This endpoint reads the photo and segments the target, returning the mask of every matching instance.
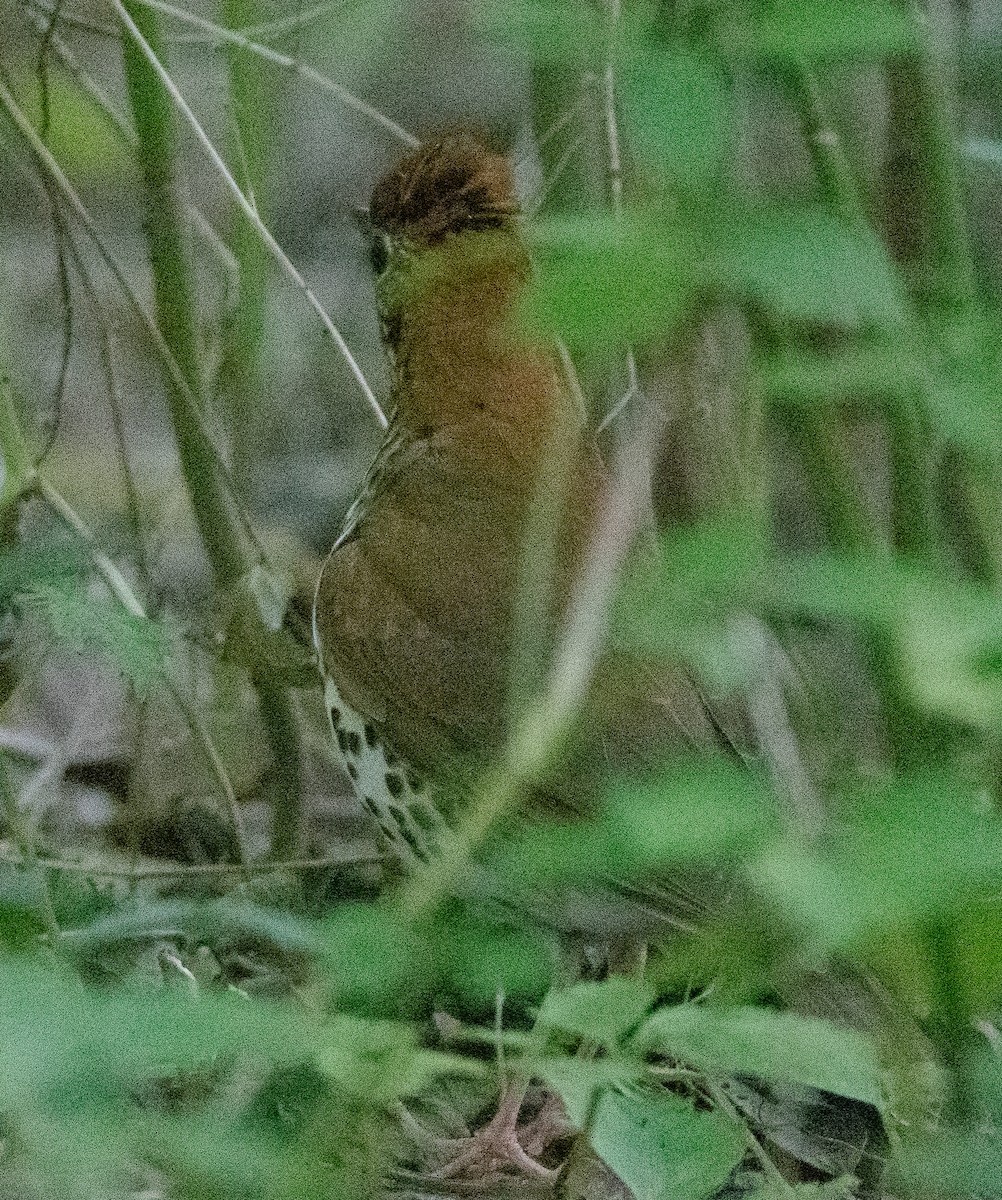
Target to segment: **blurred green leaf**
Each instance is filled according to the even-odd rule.
[[[872,1044],[861,1033],[834,1027],[825,1021],[770,1009],[747,1007],[718,1009],[710,1005],[686,1004],[658,1009],[637,1033],[632,1044],[638,1052],[664,1054],[709,1071],[752,1075],[801,1083],[881,1107],[880,1067]]]
[[[8,546],[0,548],[0,604],[7,607],[18,594],[29,593],[38,586],[56,585],[66,588],[75,580],[83,576],[89,567],[89,558],[83,547],[77,542],[54,541],[31,545]]]
[[[45,618],[56,640],[76,650],[101,654],[115,666],[141,695],[164,679],[170,651],[169,640],[163,628],[150,619],[138,617],[118,606],[94,598],[84,588],[42,584],[35,586],[24,595],[24,603]]]
[[[745,20],[729,20],[721,24],[721,43],[725,53],[751,58],[782,58],[795,60],[825,58],[864,60],[881,58],[915,49],[917,42],[917,27],[909,12],[885,0],[762,0]]]
[[[430,949],[422,936],[384,910],[359,904],[345,905],[324,924],[324,952],[328,967],[329,985],[339,1004],[384,1012],[425,992],[434,978]]]
[[[594,61],[604,52],[607,38],[598,11],[569,0],[516,0],[509,2],[494,0],[477,0],[473,10],[473,17],[482,36],[491,41],[516,48],[537,61],[575,62]]]
[[[725,759],[712,759],[704,763],[681,764],[648,783],[615,783],[599,823],[601,836],[617,850],[620,860],[635,871],[687,863],[710,863],[744,852],[770,839],[779,828],[778,813],[772,789],[764,777],[751,769]]]
[[[902,679],[918,706],[956,721],[994,732],[1002,725],[1002,599],[991,589],[955,582],[904,560],[878,556],[813,555],[780,560],[771,573],[767,600],[774,611],[807,613],[816,618],[851,621],[880,632],[887,638]]]
[[[613,976],[602,982],[581,982],[547,994],[539,1014],[539,1019],[548,1026],[611,1047],[646,1015],[655,997],[654,988],[640,980],[619,976]]]
[[[857,339],[847,345],[839,344],[832,352],[822,353],[805,350],[788,350],[760,362],[760,370],[770,401],[791,405],[818,405],[857,404],[887,397],[899,403],[913,401],[921,384],[921,365],[918,360],[900,352],[898,347],[879,339]]]
[[[825,950],[846,947],[885,932],[948,915],[1002,878],[1002,822],[987,809],[986,801],[944,778],[931,777],[885,787],[856,797],[848,816],[833,830],[823,852],[810,853],[791,843],[776,843],[762,854],[752,868],[752,876],[789,919],[803,925]]]
[[[526,888],[558,882],[599,881],[609,876],[623,881],[681,864],[709,864],[752,850],[771,838],[777,827],[777,811],[769,784],[755,772],[723,760],[679,764],[649,782],[621,782],[613,785],[601,812],[594,820],[569,829],[565,826],[536,826],[518,833],[500,852],[498,873],[511,887]]]
[[[702,262],[694,232],[680,225],[658,225],[637,219],[618,222],[611,216],[555,218],[537,226],[534,239],[540,264],[538,275],[527,296],[523,311],[528,325],[564,337],[570,344],[607,347],[666,334],[686,313],[699,283],[694,265]]]
[[[499,991],[509,998],[536,997],[544,992],[553,973],[554,949],[541,930],[496,922],[462,911],[460,918],[441,923],[435,930],[435,948],[446,982],[462,996],[483,1003],[493,1003]]]
[[[65,171],[95,179],[103,177],[113,182],[128,168],[132,160],[132,154],[115,130],[112,120],[92,97],[63,71],[50,69],[48,79],[49,127],[47,141],[50,150]],[[43,109],[37,74],[33,71],[27,74],[19,90],[25,110],[36,129],[41,131]]]
[[[728,514],[692,525],[661,540],[656,556],[642,560],[627,578],[618,598],[613,622],[617,638],[633,648],[657,651],[677,647],[684,636],[686,624],[697,616],[714,614],[729,615],[734,609],[751,603],[760,590],[767,567],[765,535],[761,525],[745,513]]]
[[[737,1125],[713,1112],[697,1112],[689,1103],[669,1093],[625,1093],[607,1090],[598,1102],[591,1137],[593,1148],[630,1189],[636,1200],[703,1200],[725,1184],[745,1153],[745,1139]]]
[[[720,64],[695,49],[651,49],[624,70],[622,83],[626,112],[632,127],[639,152],[645,156],[650,165],[674,187],[688,191],[701,190],[712,184],[730,153],[735,139],[735,118],[731,94]]]
[[[846,329],[882,329],[902,327],[906,322],[907,300],[903,285],[878,238],[870,231],[852,227],[821,208],[790,209],[766,208],[729,219],[724,216],[713,238],[719,284],[726,290],[766,305],[778,316],[797,321],[833,324]]]
[[[326,1025],[318,1057],[321,1070],[352,1094],[375,1104],[385,1103],[417,1091],[435,1075],[426,1057],[419,1053],[416,1031],[408,1024],[386,1021],[373,1021],[338,1015]]]

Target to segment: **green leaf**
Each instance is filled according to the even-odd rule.
[[[524,303],[523,314],[530,327],[559,335],[575,346],[608,347],[665,335],[685,314],[693,300],[698,282],[696,267],[704,257],[696,251],[696,234],[680,225],[658,225],[637,219],[618,222],[611,217],[556,218],[539,225],[534,233],[540,269]]]
[[[984,799],[934,775],[853,796],[851,814],[838,825],[827,842],[824,853],[809,853],[794,844],[777,843],[763,853],[751,868],[754,880],[786,916],[805,927],[826,951],[849,946],[893,930],[947,915],[1002,879],[1002,821],[986,810]]]
[[[164,629],[150,619],[138,617],[120,607],[96,599],[81,587],[71,588],[54,585],[36,585],[24,596],[25,604],[44,616],[57,640],[77,650],[95,652],[109,659],[140,694],[144,693],[164,678],[170,651],[169,642]]]
[[[547,994],[539,1014],[540,1021],[556,1029],[612,1047],[645,1016],[655,998],[654,988],[642,981],[622,976],[613,976],[602,982],[582,982]]]
[[[599,836],[616,849],[619,860],[634,872],[687,863],[712,863],[756,847],[769,840],[780,827],[776,803],[769,783],[758,773],[730,761],[714,759],[702,764],[680,765],[647,783],[615,783],[600,821]]]
[[[776,403],[796,406],[833,405],[888,398],[899,404],[912,404],[919,393],[922,379],[922,365],[917,358],[902,353],[900,348],[880,339],[866,339],[839,346],[831,353],[818,353],[805,350],[789,350],[761,361],[759,369],[770,400]]]
[[[848,329],[886,329],[904,327],[908,302],[901,282],[878,238],[871,232],[853,227],[820,208],[786,210],[770,208],[746,213],[735,219],[723,219],[714,241],[719,286],[767,306],[779,316],[798,321],[833,324]]]
[[[666,1092],[655,1094],[606,1091],[598,1102],[591,1138],[594,1149],[631,1191],[636,1200],[704,1200],[724,1184],[744,1156],[745,1140],[738,1126],[714,1112],[698,1112],[682,1099]]]
[[[638,150],[671,185],[690,191],[706,188],[717,177],[731,151],[735,137],[735,119],[731,94],[720,64],[696,49],[650,50],[623,71],[622,83],[626,112],[632,126]]]
[[[877,628],[890,629],[900,613],[909,591],[916,587],[919,576],[910,564],[885,556],[821,554],[784,557],[775,563],[769,578],[768,599],[771,610],[784,614],[799,613],[826,620],[850,621]]]
[[[0,548],[0,605],[7,607],[18,594],[28,593],[41,586],[69,587],[73,580],[83,575],[89,566],[89,559],[83,547],[77,542],[43,542],[37,545],[22,545]]]
[[[318,1061],[321,1071],[353,1095],[370,1103],[383,1104],[418,1092],[440,1074],[477,1071],[477,1067],[452,1056],[436,1054],[419,1049],[415,1027],[401,1022],[375,1021],[346,1016],[337,1016],[324,1026],[323,1041],[318,1052]]]
[[[54,156],[69,174],[114,179],[124,172],[131,161],[131,153],[116,132],[112,120],[94,99],[68,75],[58,70],[50,70],[48,87],[50,122],[47,143]],[[42,118],[41,98],[37,76],[32,71],[25,80],[22,91],[24,107],[35,128],[41,132]]]
[[[513,888],[531,888],[558,882],[590,881],[607,876],[625,880],[685,864],[710,864],[755,849],[774,835],[778,822],[776,806],[769,784],[755,772],[719,759],[682,763],[646,783],[621,782],[613,785],[603,809],[593,821],[568,829],[566,825],[535,826],[513,837],[500,853],[496,871]],[[663,899],[670,901],[671,894],[665,889]]]
[[[629,576],[619,594],[614,615],[614,630],[617,641],[638,650],[667,651],[685,647],[693,621],[707,616],[727,617],[738,607],[754,604],[766,572],[766,545],[761,524],[739,512],[701,522],[661,540],[656,557],[642,561]]]
[[[339,1003],[353,1008],[359,1005],[385,1012],[387,1004],[391,1007],[421,994],[434,978],[429,946],[420,935],[385,911],[360,904],[343,906],[325,925],[324,938],[330,985]]]
[[[917,43],[917,28],[909,13],[886,0],[768,0],[757,6],[757,12],[745,20],[729,21],[721,25],[721,43],[725,53],[753,59],[781,58],[797,60],[823,58],[862,60],[877,59],[914,50]]]
[[[798,1082],[881,1107],[880,1069],[872,1043],[859,1032],[838,1028],[818,1019],[763,1008],[745,1007],[719,1009],[695,1003],[659,1009],[636,1034],[633,1047],[639,1052],[664,1054],[709,1071],[757,1075],[768,1079]]]
[[[599,58],[606,46],[606,36],[598,12],[569,0],[477,0],[472,15],[482,35],[491,41],[514,48],[540,62],[577,63],[593,61]]]
[[[463,912],[460,919],[439,924],[435,932],[435,948],[446,980],[459,994],[483,1003],[494,1001],[500,989],[508,998],[539,997],[548,986],[553,970],[553,947],[539,930],[494,922]]]

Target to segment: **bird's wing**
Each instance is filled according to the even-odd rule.
[[[508,449],[502,431],[488,421],[458,442],[441,435],[409,446],[388,466],[373,491],[367,511],[327,562],[317,590],[316,625],[324,666],[345,699],[377,727],[389,744],[418,768],[433,770],[456,756],[485,756],[498,745],[504,729],[512,616],[509,608],[515,589],[524,499],[513,492],[509,473],[502,470]]]

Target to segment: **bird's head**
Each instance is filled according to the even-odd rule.
[[[519,211],[511,168],[507,158],[493,152],[476,136],[466,132],[452,134],[426,143],[406,157],[377,183],[369,204],[370,252],[377,277],[383,274],[400,254],[411,256],[441,245],[448,239],[472,232],[503,229],[509,226]]]

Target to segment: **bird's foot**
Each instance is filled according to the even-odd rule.
[[[466,1137],[458,1138],[437,1137],[423,1130],[419,1140],[426,1141],[426,1148],[438,1161],[437,1165],[421,1173],[423,1178],[430,1181],[477,1181],[482,1183],[514,1177],[546,1183],[556,1182],[558,1169],[546,1166],[538,1159],[554,1141],[569,1130],[559,1100],[548,1097],[538,1115],[520,1129],[518,1119],[526,1089],[523,1083],[506,1088],[497,1111],[487,1124]],[[412,1136],[415,1132],[413,1124],[408,1122]]]

